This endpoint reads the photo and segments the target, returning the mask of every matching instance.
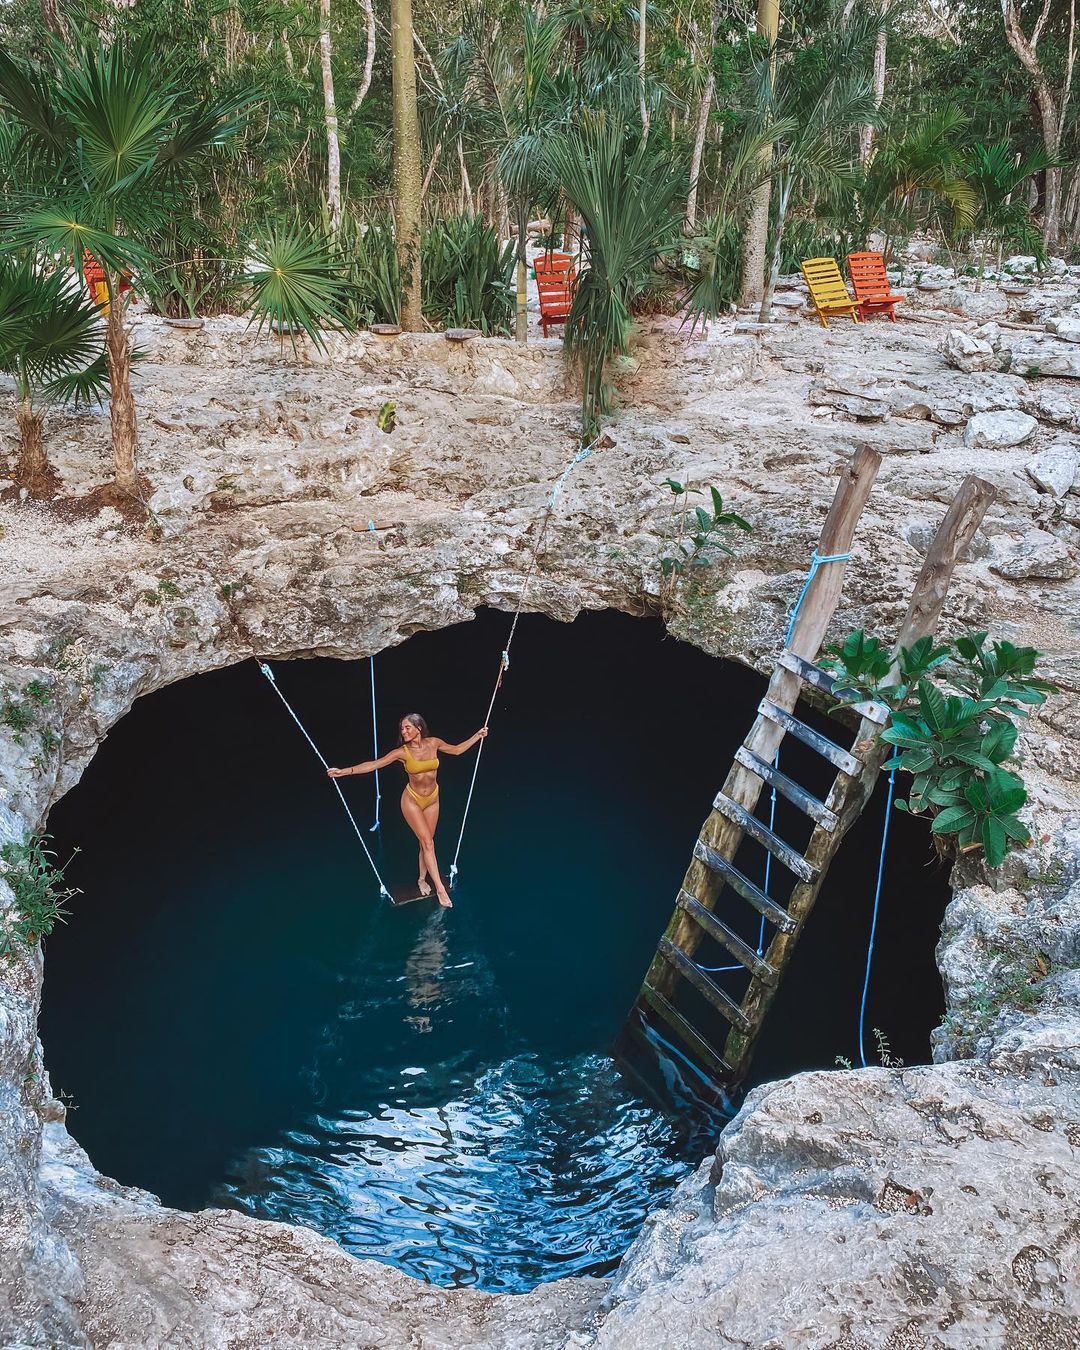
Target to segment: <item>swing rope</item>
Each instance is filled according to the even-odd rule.
[[[369,658],[371,690],[373,744],[373,758],[377,761],[379,757],[378,744],[374,654]],[[379,779],[379,771],[376,767],[374,771],[375,795],[375,816],[373,825],[369,828],[369,832],[376,832],[380,827],[380,811],[381,795]]]
[[[896,768],[892,768],[889,775],[882,837],[875,890],[872,908],[872,915],[858,1023],[858,1042],[861,1067],[868,1067],[864,1047],[864,1032],[866,1008],[875,943],[878,916],[883,880],[883,874],[891,815]]]
[[[294,710],[282,692],[268,663],[259,661],[259,668],[274,690],[324,768],[330,767]],[[381,895],[389,900],[390,894],[383,881],[367,844],[337,780],[331,779],[332,784],[338,796],[368,860],[379,886]]]
[[[529,588],[537,567],[541,547],[561,493],[575,467],[591,455],[596,444],[594,440],[581,447],[570,459],[555,483],[534,544],[522,588],[514,611],[506,644],[502,651],[496,676],[483,725],[488,726],[503,678],[510,665],[510,651]],[[482,738],[478,745],[454,856],[449,871],[449,882],[452,887],[459,870],[458,863],[464,834],[473,797],[481,757],[485,742]]]

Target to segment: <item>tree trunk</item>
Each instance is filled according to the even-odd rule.
[[[638,34],[638,77],[640,112],[642,127],[642,145],[648,140],[650,121],[645,86],[647,26],[647,0],[638,0],[639,13]]]
[[[873,98],[875,110],[880,108],[883,101],[885,85],[887,57],[887,33],[883,27],[878,33],[875,46],[873,66]],[[873,145],[874,127],[870,125],[863,125],[859,131],[859,164],[865,169],[870,160]]]
[[[111,276],[109,280],[110,300],[106,329],[106,339],[110,392],[110,414],[116,485],[122,492],[135,496],[138,490],[138,433],[135,407],[130,384],[131,357],[127,334],[124,323],[126,305],[119,295],[119,287]]]
[[[714,2],[710,22],[708,46],[708,75],[699,106],[691,164],[690,183],[686,212],[686,233],[691,234],[696,230],[699,179],[712,102],[715,91],[715,72],[713,52],[716,42],[720,17],[720,4]]]
[[[327,198],[330,210],[331,228],[336,235],[340,229],[342,212],[340,174],[340,150],[331,58],[332,54],[330,31],[330,0],[320,0],[320,56],[327,141]]]
[[[517,342],[522,345],[527,345],[527,273],[528,269],[527,256],[527,242],[528,208],[519,206],[518,210],[516,254],[517,258],[515,336]]]
[[[391,0],[391,23],[393,114],[393,187],[396,240],[401,289],[401,326],[407,331],[419,331],[422,327],[421,278],[421,167],[417,108],[413,26],[411,0]]]
[[[46,27],[55,37],[66,43],[68,39],[68,28],[57,0],[41,0],[41,7],[42,17]]]
[[[771,316],[771,303],[781,266],[782,246],[792,184],[790,169],[787,174],[781,174],[775,235],[767,282],[763,295],[758,317],[759,323],[769,323]]]
[[[44,449],[42,436],[44,415],[34,411],[28,393],[24,393],[16,409],[18,440],[15,480],[18,485],[26,488],[31,496],[47,495],[53,483],[55,476]]]
[[[359,109],[370,88],[376,49],[376,27],[373,0],[361,0],[365,18],[365,58],[362,79],[349,111],[349,118],[353,117]]]
[[[771,146],[762,151],[761,170],[768,175],[751,195],[751,203],[741,243],[741,269],[740,306],[751,307],[762,300],[764,292],[764,272],[772,185],[770,170],[773,156]],[[767,42],[772,54],[770,58],[771,81],[775,80],[775,46],[778,32],[779,12],[778,0],[758,0],[757,31]]]
[[[1060,157],[1061,135],[1071,90],[1075,51],[1074,47],[1076,11],[1075,0],[1070,0],[1070,19],[1063,77],[1060,92],[1055,94],[1038,55],[1038,45],[1050,14],[1051,0],[1046,0],[1029,38],[1021,26],[1016,0],[1001,0],[1003,19],[1007,41],[1032,80],[1047,155],[1055,160]],[[1061,169],[1056,167],[1046,170],[1043,218],[1043,241],[1047,252],[1058,244],[1061,212],[1060,203]]]

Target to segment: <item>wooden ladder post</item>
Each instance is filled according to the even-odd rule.
[[[880,454],[863,446],[843,470],[816,549],[820,557],[847,553],[881,464]],[[837,562],[820,567],[810,584],[795,623],[789,649],[811,661],[815,657],[842,592],[846,562]],[[706,821],[699,836],[703,843],[729,862],[733,858],[743,834],[741,827],[714,810]],[[692,859],[681,888],[710,910],[714,907],[723,884],[716,872],[698,858]],[[734,763],[721,791],[752,814],[763,786],[761,778],[739,763]],[[772,761],[785,732],[776,722],[759,715],[745,744],[762,760]],[[664,935],[672,944],[691,956],[702,939],[703,929],[678,906]],[[778,666],[771,679],[767,697],[773,703],[790,713],[798,700],[801,684],[797,674]],[[650,984],[666,996],[673,992],[678,976],[672,964],[657,955],[646,977]]]
[[[833,832],[816,828],[804,855],[807,861],[821,869],[815,882],[799,882],[793,890],[786,910],[796,923],[791,931],[777,931],[764,957],[775,970],[783,970],[812,910],[829,863],[845,835],[862,812],[874,790],[883,761],[892,753],[893,747],[879,740],[880,724],[864,717],[860,722],[854,749],[858,752],[863,766],[857,778],[838,777],[825,803],[838,819]],[[972,539],[996,492],[992,485],[972,475],[964,480],[936,533],[915,586],[894,650],[894,666],[887,683],[899,681],[898,659],[901,648],[909,647],[920,638],[933,634],[941,614],[957,561]],[[767,1010],[777,987],[752,980],[741,1008],[751,1027],[747,1034],[733,1027],[724,1049],[724,1059],[735,1071],[734,1083],[744,1076]]]

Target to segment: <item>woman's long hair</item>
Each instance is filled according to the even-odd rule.
[[[400,733],[400,723],[407,721],[411,723],[419,732],[422,738],[428,738],[430,734],[428,728],[427,724],[423,716],[417,713],[410,713],[403,716],[399,721],[399,730],[398,747],[402,746],[404,743]]]

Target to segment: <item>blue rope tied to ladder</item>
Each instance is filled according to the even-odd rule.
[[[896,769],[892,768],[889,775],[882,837],[875,890],[872,909],[872,915],[858,1025],[858,1041],[861,1067],[868,1067],[864,1047],[864,1031],[866,1007],[876,935],[876,931],[883,878],[883,873],[891,815]]]
[[[259,668],[274,690],[324,768],[328,769],[329,765],[277,684],[274,673],[266,662],[259,662]],[[352,826],[360,842],[377,881],[382,896],[389,899],[390,894],[383,881],[373,858],[368,848],[362,832],[354,817],[337,779],[330,779]]]
[[[801,591],[791,611],[785,633],[784,644],[785,648],[790,646],[797,618],[813,581],[820,567],[826,564],[851,560],[850,552],[839,553],[831,555],[821,555],[815,549],[811,556],[810,566]]]

